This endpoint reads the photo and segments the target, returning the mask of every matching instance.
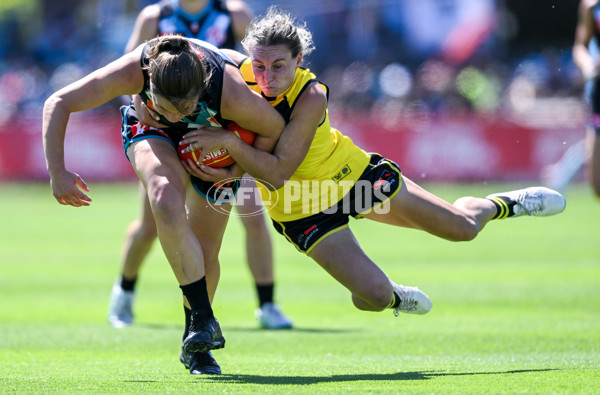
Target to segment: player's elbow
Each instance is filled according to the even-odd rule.
[[[48,109],[52,109],[56,107],[58,103],[60,103],[61,100],[57,93],[54,93],[46,99],[44,103],[44,112]]]
[[[44,117],[49,117],[56,113],[61,109],[65,108],[64,103],[62,98],[59,93],[60,92],[56,92],[46,99],[44,103],[43,112]]]
[[[294,172],[293,170],[286,169],[280,165],[274,166],[274,170],[269,172],[267,177],[263,180],[266,187],[270,190],[276,190],[282,188],[287,181],[291,178]],[[260,179],[260,177],[256,177],[254,178]]]

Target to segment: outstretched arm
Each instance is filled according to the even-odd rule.
[[[140,54],[136,51],[121,58],[52,94],[45,102],[43,113],[43,142],[47,168],[54,196],[60,204],[76,206],[88,206],[91,199],[80,190],[88,190],[84,181],[78,175],[67,170],[64,161],[64,143],[67,124],[71,113],[85,110],[97,107],[120,95],[129,95],[141,91],[143,84],[143,77],[139,63]]]

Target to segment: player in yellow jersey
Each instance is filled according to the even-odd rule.
[[[242,43],[250,59],[227,52],[240,66],[250,87],[259,92],[286,118],[287,124],[272,154],[253,148],[232,135],[210,127],[188,133],[181,143],[192,143],[190,150],[199,149],[202,155],[218,147],[226,148],[241,167],[262,183],[262,194],[276,229],[300,250],[316,261],[333,277],[351,292],[354,305],[360,310],[379,311],[390,308],[399,313],[426,314],[433,306],[427,295],[417,288],[395,284],[362,250],[349,227],[349,217],[364,218],[397,226],[418,229],[451,241],[468,241],[474,239],[490,220],[526,215],[547,216],[562,213],[566,204],[562,195],[548,188],[536,187],[490,195],[486,198],[463,197],[451,204],[425,190],[402,174],[397,164],[376,154],[369,154],[353,144],[351,140],[330,126],[327,107],[328,90],[309,70],[301,68],[302,60],[313,49],[310,31],[287,14],[272,7],[265,16],[252,22]],[[190,161],[184,166],[194,175],[209,181],[221,180],[231,175],[228,170],[197,167]]]

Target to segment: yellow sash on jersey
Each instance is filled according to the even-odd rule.
[[[260,193],[271,218],[279,222],[290,221],[310,216],[326,209],[339,201],[353,186],[366,168],[370,159],[369,155],[336,129],[331,127],[327,111],[324,121],[318,128],[306,156],[289,180],[285,182],[284,186],[275,191],[270,191],[258,182]],[[297,68],[292,85],[283,93],[269,102],[282,114],[286,121],[290,120],[291,110],[299,96],[310,83],[317,82],[316,77],[309,69]],[[245,80],[253,91],[261,93],[252,73],[250,59],[241,64],[240,69]],[[328,91],[327,85],[320,83],[324,90]]]

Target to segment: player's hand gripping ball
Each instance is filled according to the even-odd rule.
[[[225,149],[217,149],[219,150],[212,151],[208,153],[202,163],[203,165],[218,168],[229,166],[235,163],[234,159],[229,154]],[[245,142],[251,146],[254,142],[256,134],[241,127],[234,122],[230,122],[226,129],[234,133]],[[178,147],[178,152],[180,159],[185,160],[190,159],[198,165],[200,150],[198,150],[184,153],[180,152],[190,145],[186,144]]]

